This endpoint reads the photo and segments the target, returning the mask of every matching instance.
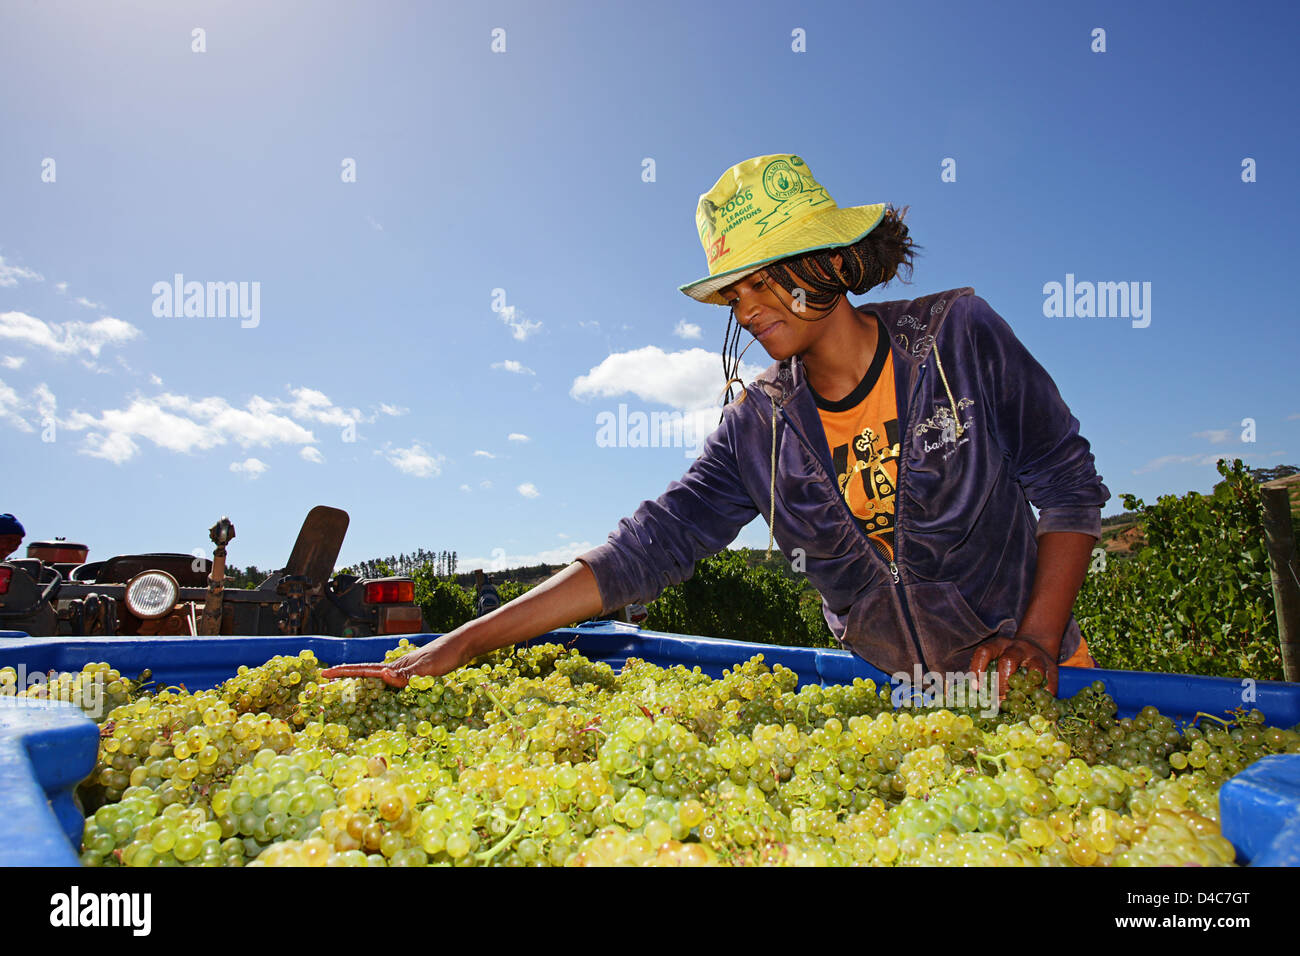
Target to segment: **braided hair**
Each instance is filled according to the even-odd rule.
[[[803,302],[821,313],[810,317],[796,315],[805,321],[817,321],[829,315],[842,295],[849,291],[859,296],[875,286],[886,284],[898,275],[900,268],[906,268],[910,277],[913,268],[912,259],[918,246],[909,238],[909,230],[902,222],[910,206],[899,211],[889,205],[877,226],[855,243],[845,246],[827,248],[780,260],[765,267],[766,274],[794,298],[800,289]],[[724,406],[733,400],[733,384],[744,385],[738,374],[743,350],[737,351],[743,329],[737,320],[733,306],[729,314],[722,355],[725,384]],[[837,270],[831,258],[838,253],[842,258],[842,266]]]

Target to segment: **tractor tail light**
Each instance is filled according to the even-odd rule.
[[[423,629],[422,611],[418,606],[397,606],[381,608],[379,612],[379,634],[408,634],[421,633]]]
[[[413,581],[385,580],[369,582],[365,586],[365,602],[372,604],[390,604],[411,603],[414,598]]]
[[[4,567],[0,567],[0,595],[7,594],[9,589],[12,576],[12,568]]]

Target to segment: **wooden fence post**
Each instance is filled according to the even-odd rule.
[[[1279,633],[1284,679],[1291,682],[1300,681],[1300,582],[1297,578],[1296,544],[1288,490],[1284,487],[1261,487],[1265,536],[1270,559],[1270,569]]]

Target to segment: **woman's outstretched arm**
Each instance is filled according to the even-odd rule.
[[[479,655],[597,615],[603,607],[595,576],[584,563],[574,562],[542,584],[484,616],[474,619],[397,660],[387,663],[348,664],[327,669],[321,675],[327,678],[364,676],[381,678],[394,687],[404,687],[413,675],[442,675],[458,668]]]

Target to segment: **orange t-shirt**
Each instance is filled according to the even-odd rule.
[[[888,339],[882,329],[878,336],[877,349],[866,375],[852,393],[839,401],[828,401],[813,391],[834,466],[838,486],[850,509],[887,561],[893,559],[895,497],[900,440],[893,362]]]

